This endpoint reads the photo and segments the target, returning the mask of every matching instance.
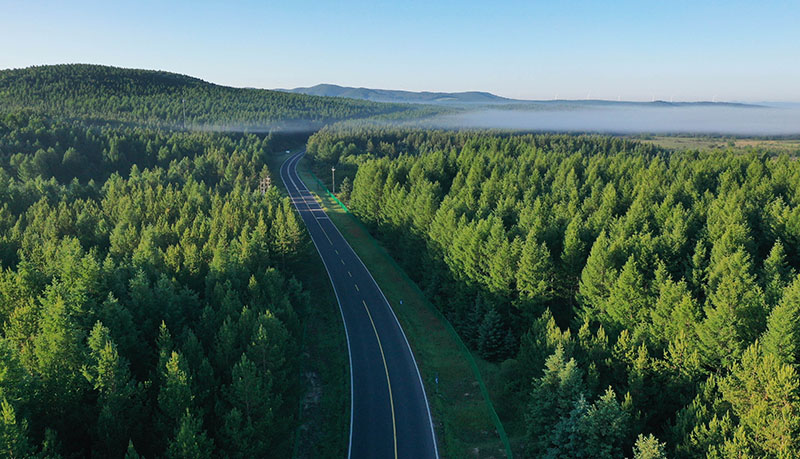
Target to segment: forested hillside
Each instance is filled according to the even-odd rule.
[[[64,65],[42,66],[0,71],[0,111],[10,112],[22,109],[29,109],[56,117],[152,125],[175,128],[266,131],[273,130],[299,130],[312,131],[331,121],[399,112],[409,108],[405,106],[329,97],[320,97],[257,89],[224,87],[183,75],[158,71],[127,69],[95,65],[72,64]]]
[[[0,115],[0,322],[3,330],[0,339],[0,455],[4,457],[137,457],[289,457],[291,453],[300,390],[296,382],[302,314],[310,295],[294,278],[291,266],[309,245],[290,203],[273,190],[264,195],[256,191],[259,179],[267,173],[266,154],[286,146],[276,136],[156,131],[142,128],[94,127],[28,114]]]
[[[487,360],[501,362],[501,416],[523,431],[522,453],[529,457],[797,457],[800,453],[800,279],[800,164],[793,158],[756,153],[674,153],[649,145],[605,137],[352,129],[320,131],[309,140],[309,154],[322,165],[336,164],[339,196],[374,230],[434,302],[454,324],[465,341]]]

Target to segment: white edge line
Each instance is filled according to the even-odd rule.
[[[369,270],[341,233],[335,224],[330,225],[335,228],[357,260],[359,261],[366,272],[367,272],[383,298],[387,306],[392,314],[404,340],[415,367],[423,394],[429,419],[429,423],[434,447],[435,457],[439,459],[438,445],[436,438],[429,404],[423,381],[412,349],[400,323],[391,305],[379,285],[374,278]],[[300,159],[306,153],[304,152],[299,155]],[[351,429],[352,427],[352,409],[351,411]],[[295,163],[299,162],[299,158]]]
[[[351,398],[349,438],[348,447],[348,459],[350,459],[352,450],[354,403],[353,368],[349,334],[340,299],[336,287],[324,258],[309,230],[309,237],[312,241],[325,268],[336,297],[342,320],[345,332],[348,351],[348,358],[349,362]],[[280,171],[281,178],[283,181],[283,174],[284,166],[295,158],[291,157],[282,163]],[[294,186],[299,194],[301,189],[296,185],[288,172],[288,165],[287,168],[287,176]],[[294,205],[299,214],[299,210],[296,203]],[[308,206],[307,202],[303,199],[304,203]],[[298,155],[297,158],[303,155]]]

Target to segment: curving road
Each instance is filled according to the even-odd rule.
[[[351,414],[348,458],[409,458],[422,459],[439,457],[429,408],[421,377],[408,342],[390,305],[369,272],[298,176],[296,167],[305,152],[300,152],[287,159],[281,166],[281,177],[297,210],[302,218],[325,266],[336,294],[344,323],[350,361],[351,393]]]

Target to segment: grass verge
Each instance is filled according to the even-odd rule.
[[[304,328],[303,338],[301,344],[301,362],[299,380],[303,393],[298,410],[298,426],[294,441],[294,458],[346,458],[349,435],[349,412],[350,408],[349,367],[343,324],[337,301],[323,264],[310,240],[302,258],[289,263],[292,271],[303,284],[306,290],[312,293],[308,310],[301,311]],[[268,162],[274,185],[286,195],[279,173],[281,164],[290,155],[284,154],[270,155]]]
[[[331,219],[368,268],[391,304],[413,349],[426,388],[438,438],[440,454],[444,457],[462,458],[507,457],[506,448],[493,420],[494,412],[483,396],[486,389],[476,377],[468,357],[468,352],[443,318],[418,287],[395,262],[385,249],[366,230],[355,217],[340,207],[310,173],[304,159],[297,171],[309,189],[316,194]],[[472,355],[480,369],[492,365]]]

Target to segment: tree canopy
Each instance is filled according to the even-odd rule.
[[[758,152],[672,152],[641,143],[611,137],[413,130],[394,128],[347,127],[322,129],[308,140],[309,152],[318,164],[334,164],[352,179],[348,206],[373,230],[446,316],[469,344],[486,359],[504,363],[504,406],[524,405],[525,453],[532,457],[743,457],[793,457],[800,454],[797,431],[800,420],[798,361],[798,297],[800,250],[800,164],[793,158]]]

